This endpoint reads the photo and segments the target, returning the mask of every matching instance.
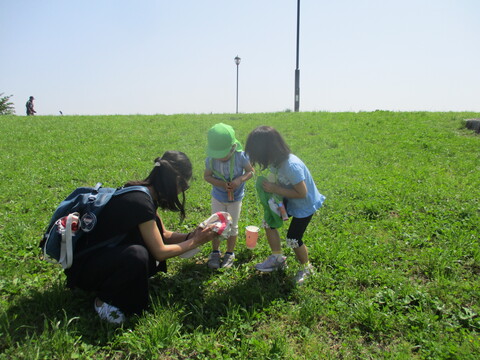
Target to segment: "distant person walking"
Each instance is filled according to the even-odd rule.
[[[32,116],[37,112],[34,109],[34,102],[33,104],[34,97],[32,96],[30,96],[29,99],[26,104],[26,112],[27,116]]]

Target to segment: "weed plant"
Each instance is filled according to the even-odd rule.
[[[298,113],[126,116],[6,116],[0,117],[0,359],[433,359],[477,359],[480,353],[480,240],[480,137],[464,127],[464,118],[480,117],[480,113],[377,112],[353,113]],[[291,281],[298,268],[292,250],[285,248],[289,266],[285,271],[261,275],[253,267],[270,253],[263,233],[255,250],[246,249],[242,230],[236,251],[237,258],[233,268],[214,271],[207,268],[208,244],[193,259],[169,259],[169,272],[151,279],[151,309],[118,328],[100,321],[93,309],[92,293],[66,290],[62,268],[39,259],[38,241],[57,204],[77,186],[92,186],[99,182],[114,188],[134,179],[144,179],[151,169],[154,158],[171,149],[187,152],[194,165],[194,179],[187,193],[187,219],[181,224],[177,213],[161,212],[168,229],[190,231],[210,214],[210,185],[203,181],[207,129],[219,121],[233,125],[242,144],[250,131],[259,125],[272,125],[282,133],[294,152],[307,164],[321,193],[328,197],[323,208],[316,213],[304,237],[317,275],[298,288]],[[239,228],[261,224],[262,213],[252,180],[248,181]]]

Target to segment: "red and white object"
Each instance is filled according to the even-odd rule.
[[[227,212],[217,212],[212,215],[206,220],[199,225],[204,228],[212,224],[212,230],[216,232],[219,235],[225,238],[229,237],[232,230],[231,227],[232,223],[232,219],[231,215]]]

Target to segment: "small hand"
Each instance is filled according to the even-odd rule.
[[[275,193],[276,184],[268,181],[263,181],[262,186],[264,191],[271,193]]]
[[[237,179],[234,179],[231,183],[233,187],[233,190],[237,189],[239,186],[240,188],[240,186],[242,182],[240,178],[235,178]]]

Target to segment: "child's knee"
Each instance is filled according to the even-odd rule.
[[[238,236],[238,225],[233,225],[232,223],[231,227],[230,236]]]
[[[301,240],[287,238],[286,241],[288,247],[294,249],[296,249],[302,246],[303,245],[303,241]]]

